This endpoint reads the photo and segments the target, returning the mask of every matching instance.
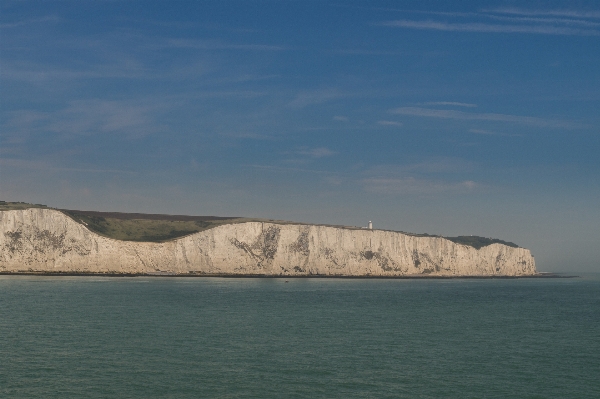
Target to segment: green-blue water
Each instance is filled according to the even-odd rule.
[[[0,398],[397,398],[428,398],[449,397],[472,398],[600,398],[600,278],[491,280],[364,280],[318,279],[282,279],[26,277],[0,276]]]

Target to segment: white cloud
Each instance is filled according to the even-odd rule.
[[[299,168],[285,167],[269,165],[262,165],[253,164],[249,165],[245,165],[243,166],[251,167],[264,170],[268,170],[278,172],[295,172],[310,173],[320,175],[335,175],[335,172],[320,170],[309,169]]]
[[[4,29],[7,28],[12,28],[27,25],[34,25],[32,24],[38,25],[41,23],[49,22],[56,23],[61,22],[61,18],[56,15],[48,15],[43,17],[21,20],[22,21],[8,22],[0,23],[0,28]]]
[[[508,16],[490,15],[486,15],[486,17],[491,19],[503,21],[536,23],[551,24],[574,25],[584,26],[589,27],[600,27],[600,23],[586,20],[575,19],[565,18],[554,18],[532,17],[520,17]]]
[[[582,29],[548,25],[510,25],[483,23],[481,22],[455,23],[441,22],[429,20],[422,21],[404,20],[397,20],[393,21],[385,21],[379,25],[386,26],[417,29],[465,32],[494,33],[528,33],[537,34],[560,35],[595,36],[600,35],[600,31],[592,29]]]
[[[403,122],[385,120],[381,120],[377,122],[379,125],[386,126],[394,126],[399,127],[403,126]]]
[[[400,165],[380,165],[369,168],[363,172],[364,179],[358,181],[366,191],[386,194],[409,195],[426,195],[442,193],[453,193],[470,192],[480,185],[466,178],[465,174],[472,172],[475,167],[474,163],[458,158],[441,157],[425,159],[419,162]]]
[[[151,121],[151,115],[152,107],[140,105],[135,105],[118,101],[95,100],[74,101],[67,108],[60,112],[56,121],[49,125],[50,130],[60,133],[75,134],[102,133],[109,133],[146,134],[151,132],[155,129]]]
[[[287,49],[282,46],[262,44],[235,44],[224,42],[217,40],[212,40],[206,39],[202,40],[180,39],[171,39],[166,41],[164,46],[176,48],[187,48],[203,50],[238,50],[261,51],[281,51]]]
[[[600,11],[589,11],[567,10],[528,10],[517,8],[497,8],[493,9],[486,10],[486,12],[492,12],[499,13],[516,15],[535,16],[553,16],[562,17],[579,18],[600,19]]]
[[[498,135],[498,133],[492,131],[480,129],[469,129],[470,134],[471,133],[483,135]]]
[[[556,120],[545,119],[534,117],[492,113],[469,113],[461,111],[433,109],[417,107],[401,107],[391,111],[394,114],[434,118],[465,120],[475,120],[492,121],[513,123],[539,127],[556,128],[564,128],[569,129],[582,127],[582,125],[573,122]]]
[[[478,107],[476,106],[478,105],[469,103],[453,102],[445,101],[442,101],[438,102],[427,102],[423,104],[426,105],[435,105],[450,106],[454,106],[471,108]]]
[[[3,66],[2,76],[3,80],[14,81],[24,81],[32,84],[49,83],[55,83],[60,82],[60,86],[78,79],[98,79],[115,78],[138,79],[152,79],[165,78],[154,73],[133,62],[129,62],[114,59],[106,63],[90,64],[86,65],[84,69],[77,70],[73,69],[57,68],[41,65],[19,63],[5,62]]]
[[[441,181],[413,178],[415,177],[395,178],[373,178],[362,179],[361,183],[366,191],[384,194],[403,195],[426,195],[453,192],[458,193],[469,192],[476,188],[477,184],[473,181],[469,180],[453,183]]]
[[[35,133],[53,132],[63,136],[70,136],[96,134],[115,133],[131,137],[144,135],[156,132],[158,127],[152,115],[159,107],[155,105],[150,105],[121,101],[100,100],[96,99],[73,101],[65,108],[52,112],[43,112],[23,110],[9,113],[10,117],[4,127],[5,134],[10,137],[28,136]]]
[[[71,172],[94,173],[126,174],[138,174],[134,171],[102,168],[76,167],[69,167],[57,165],[48,161],[8,158],[0,158],[0,165],[16,169],[42,171],[62,171]]]
[[[497,132],[483,129],[469,129],[468,132],[471,133],[481,135],[495,136],[510,137],[522,137],[522,135],[520,134],[513,134]]]
[[[345,49],[343,50],[334,50],[333,53],[343,55],[371,55],[375,56],[380,55],[397,55],[401,54],[400,52],[392,51],[373,50],[361,49]]]
[[[319,147],[317,148],[307,149],[302,149],[299,151],[297,151],[297,154],[308,156],[314,158],[321,158],[329,156],[336,154],[336,152],[332,151],[327,148],[323,147]]]
[[[460,173],[470,171],[474,169],[474,164],[461,158],[444,157],[426,158],[419,162],[410,163],[401,165],[377,165],[365,171],[365,174],[374,177],[407,177],[407,174],[415,175],[413,174],[426,175],[440,173],[446,174],[451,173]]]
[[[346,122],[350,119],[349,118],[344,116],[335,116],[334,115],[333,120],[337,121]]]
[[[225,137],[239,139],[243,139],[264,140],[269,140],[274,138],[271,136],[249,132],[222,132],[218,135]]]

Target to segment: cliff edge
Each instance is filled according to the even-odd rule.
[[[0,272],[11,273],[39,272],[140,274],[165,273],[192,275],[272,275],[295,276],[319,275],[334,276],[522,276],[536,274],[535,262],[529,250],[496,243],[477,249],[471,246],[458,244],[441,237],[419,237],[391,231],[348,229],[325,226],[252,222],[222,225],[170,241],[160,243],[121,241],[98,235],[59,211],[45,208],[30,208],[21,210],[0,211]]]

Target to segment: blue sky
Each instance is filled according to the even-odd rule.
[[[376,228],[449,235],[473,234],[510,240],[531,249],[542,271],[600,271],[600,6],[594,1],[517,2],[513,1],[371,1],[367,2],[285,1],[72,1],[41,2],[5,0],[1,3],[0,28],[0,195],[2,200],[35,202],[70,209],[263,217],[318,223],[364,225],[372,219]]]

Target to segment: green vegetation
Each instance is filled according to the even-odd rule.
[[[518,245],[511,242],[504,241],[499,239],[495,239],[483,237],[475,236],[458,236],[456,237],[444,237],[447,239],[456,243],[464,245],[468,245],[473,247],[477,249],[496,243],[505,245],[511,247],[518,248]]]
[[[234,217],[196,216],[129,213],[84,211],[60,209],[55,209],[64,213],[77,222],[86,226],[89,230],[106,237],[119,240],[143,242],[163,242],[213,228],[225,224],[252,222],[265,222],[281,224],[304,224],[280,220]],[[502,240],[476,236],[460,236],[456,237],[443,237],[458,244],[471,246],[477,249],[496,243],[518,248],[516,244]],[[40,204],[31,204],[20,202],[10,202],[0,201],[0,211],[19,210],[30,208],[43,208],[54,209]],[[442,237],[434,235],[400,232],[408,235],[418,237]],[[319,225],[330,227],[363,230],[363,228],[350,226],[326,225]]]
[[[283,224],[295,224],[290,222],[268,219],[233,217],[199,216],[154,214],[103,212],[57,209],[70,217],[77,222],[82,224],[95,233],[111,238],[128,241],[149,242],[163,242],[213,228],[221,225],[248,222],[265,222]]]
[[[94,232],[110,238],[128,241],[149,242],[162,242],[202,231],[224,224],[245,222],[251,219],[233,217],[229,218],[224,217],[171,215],[95,212],[88,211],[60,210],[64,213]]]
[[[31,208],[48,208],[47,206],[39,204],[33,204],[21,202],[12,202],[0,201],[0,211],[17,210],[21,210]]]

